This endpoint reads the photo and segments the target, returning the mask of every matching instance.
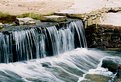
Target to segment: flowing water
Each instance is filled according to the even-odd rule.
[[[27,30],[17,31],[13,31],[9,33],[0,33],[0,62],[4,63],[15,62],[15,61],[28,60],[32,59],[41,58],[43,57],[57,55],[66,51],[72,50],[78,47],[87,47],[86,40],[84,35],[84,31],[83,24],[81,21],[76,21],[74,22],[70,22],[70,23],[65,25],[65,26],[60,27],[58,26],[54,26],[42,28],[34,28]]]
[[[89,50],[85,48],[78,48],[71,51],[61,54],[58,55],[53,57],[48,57],[40,59],[35,59],[28,61],[19,62],[13,63],[3,64],[5,63],[0,64],[0,81],[3,82],[77,82],[80,77],[90,69],[92,68],[96,68],[98,63],[99,63],[99,58],[101,58],[106,54],[100,51],[96,50]]]
[[[90,69],[94,69],[101,66],[97,65],[100,63],[102,57],[103,58],[109,55],[109,54],[103,52],[95,49],[88,49],[85,37],[83,24],[82,21],[77,20],[79,21],[73,21],[65,25],[60,27],[58,26],[54,26],[42,28],[32,28],[28,30],[15,31],[9,32],[11,33],[1,32],[0,35],[0,63],[1,61],[0,68],[0,82],[81,82],[82,78],[84,78],[83,75],[87,73]]]

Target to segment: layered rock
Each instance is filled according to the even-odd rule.
[[[95,0],[89,2],[91,3],[87,3],[90,1],[88,0],[83,0],[79,1],[75,0],[75,3],[71,8],[57,12],[55,12],[55,14],[60,15],[62,15],[73,18],[79,18],[83,20],[88,22],[88,26],[89,25],[95,24],[100,21],[99,18],[100,20],[99,16],[100,18],[101,14],[107,12],[108,10],[104,8],[105,4],[105,1],[101,1],[103,0],[99,1]]]
[[[102,18],[99,20],[101,20],[100,23],[94,25],[88,26],[90,27],[86,29],[87,42],[88,42],[89,47],[93,47],[104,48],[121,48],[121,21],[120,23],[121,19],[120,20],[121,16],[121,13],[105,13],[107,14],[103,14]]]

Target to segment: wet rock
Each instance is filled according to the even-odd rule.
[[[111,77],[103,76],[104,75],[91,74],[87,74],[85,77],[86,79],[79,82],[112,82],[111,79]],[[119,78],[115,78],[114,82],[121,82],[121,79]]]
[[[120,62],[121,64],[121,59],[117,57],[113,58],[107,58],[103,59],[102,63],[102,67],[107,68],[108,68],[108,70],[114,73],[118,72],[116,73],[119,73],[116,75],[121,74],[121,66]]]
[[[68,19],[66,18],[68,17],[64,16],[52,15],[50,16],[44,16],[39,20],[44,21],[56,22],[60,22],[65,21]]]
[[[25,18],[16,18],[16,22],[15,20],[16,25],[31,25],[36,24],[34,19],[27,17]]]
[[[42,68],[43,67],[51,68],[51,63],[47,62],[41,63],[42,64]]]
[[[90,75],[92,74],[88,74],[87,73],[86,78],[89,79],[94,82],[108,82],[110,79],[110,77],[100,75],[94,74]]]
[[[110,69],[108,70],[114,73],[116,73],[118,68],[118,63],[114,61],[111,59],[105,59],[104,61],[103,59],[102,66],[102,67]]]
[[[118,67],[117,75],[120,79],[121,77],[121,63]]]

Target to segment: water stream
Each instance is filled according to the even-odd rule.
[[[79,78],[83,76],[84,73],[88,72],[89,69],[96,68],[98,63],[100,62],[99,59],[100,58],[101,58],[108,54],[106,54],[100,51],[96,50],[89,50],[85,48],[78,48],[71,51],[61,54],[60,54],[56,56],[43,58],[41,59],[34,59],[29,61],[25,61],[12,63],[5,64],[5,63],[0,64],[0,81],[3,82],[77,82]]]
[[[58,26],[54,26],[42,28],[33,28],[26,30],[17,31],[13,31],[9,33],[3,32],[0,33],[0,82],[81,82],[80,78],[83,78],[83,75],[89,71],[90,69],[94,69],[98,67],[98,65],[100,62],[101,58],[110,55],[99,50],[93,49],[88,49],[85,37],[83,24],[82,21],[78,20],[79,21],[73,21],[67,24],[60,27]]]

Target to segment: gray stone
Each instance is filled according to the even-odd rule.
[[[27,25],[36,24],[34,19],[27,17],[25,18],[16,18],[15,24],[16,23],[18,25]]]
[[[68,17],[64,16],[52,15],[50,16],[44,16],[39,20],[44,21],[56,22],[60,22],[65,21],[68,19],[66,18]]]

